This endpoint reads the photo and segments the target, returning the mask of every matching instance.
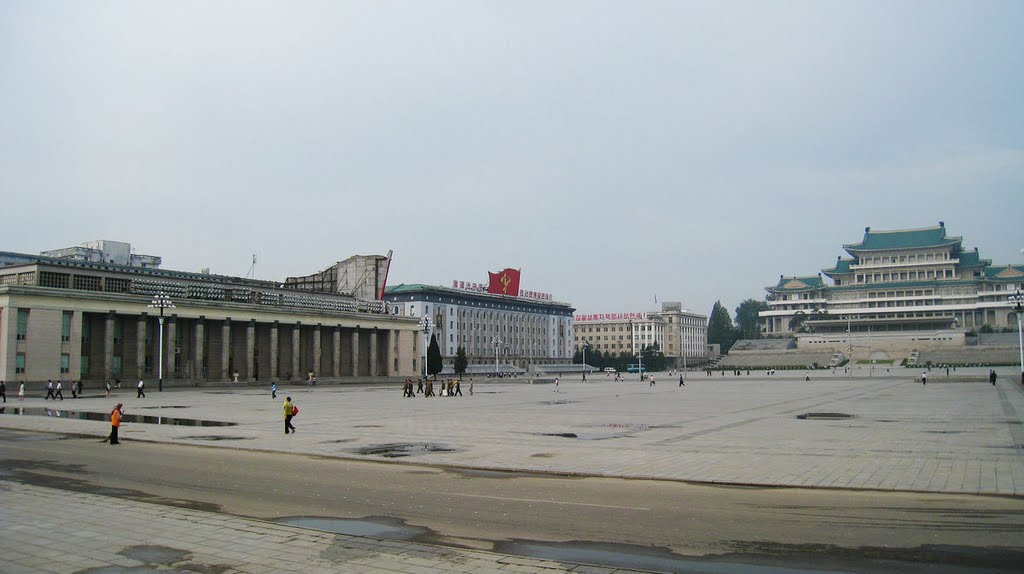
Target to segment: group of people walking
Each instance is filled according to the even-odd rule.
[[[421,394],[425,397],[437,396],[434,392],[434,380],[428,379],[418,378],[414,389],[414,384],[411,378],[407,378],[403,385],[403,397],[415,397],[416,394]],[[461,379],[455,378],[450,378],[440,382],[440,396],[464,396],[461,390]],[[469,390],[471,396],[473,393],[473,383],[471,379]]]
[[[0,398],[2,398],[3,403],[7,403],[6,390],[7,392],[5,380],[0,380]],[[24,401],[25,391],[25,384],[21,383],[19,387],[18,396],[20,401]]]

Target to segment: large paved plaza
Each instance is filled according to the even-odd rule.
[[[815,374],[806,382],[803,372],[726,376],[689,373],[684,387],[666,373],[656,374],[654,387],[635,378],[618,383],[603,375],[561,380],[559,385],[476,379],[472,396],[467,381],[461,397],[402,398],[401,386],[283,386],[276,401],[264,387],[166,389],[162,394],[150,383],[146,398],[136,398],[134,389],[122,389],[109,399],[88,388],[86,398],[54,402],[31,396],[21,403],[9,395],[0,427],[105,436],[110,423],[75,418],[80,411],[107,413],[115,402],[125,402],[127,414],[232,422],[234,426],[190,426],[134,422],[121,427],[124,443],[140,440],[475,468],[739,484],[1018,495],[1024,494],[1024,394],[1014,369],[1001,369],[997,386],[981,381],[988,370],[933,371],[927,386],[915,381],[918,371],[877,369],[873,375]],[[296,434],[284,435],[280,403],[289,394],[300,408]],[[49,407],[51,416],[14,416],[14,410]],[[837,416],[797,418],[808,413],[829,413]]]

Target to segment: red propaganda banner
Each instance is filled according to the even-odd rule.
[[[488,293],[515,296],[519,295],[520,270],[507,268],[502,271],[495,273],[488,272],[489,278]]]

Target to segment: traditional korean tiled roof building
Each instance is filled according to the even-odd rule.
[[[908,331],[938,331],[956,328],[968,330],[987,325],[996,328],[1016,326],[1016,318],[1006,301],[1008,295],[1024,287],[1024,265],[996,265],[980,256],[977,249],[964,250],[961,237],[947,235],[944,223],[940,221],[938,226],[919,229],[877,231],[867,227],[861,242],[843,245],[848,257],[839,256],[834,265],[813,276],[781,277],[776,285],[767,287],[769,310],[762,312],[768,334],[783,334],[805,329],[817,333]]]

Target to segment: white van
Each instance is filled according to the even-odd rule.
[[[606,373],[614,374],[618,371],[613,367],[606,367],[602,370]]]

